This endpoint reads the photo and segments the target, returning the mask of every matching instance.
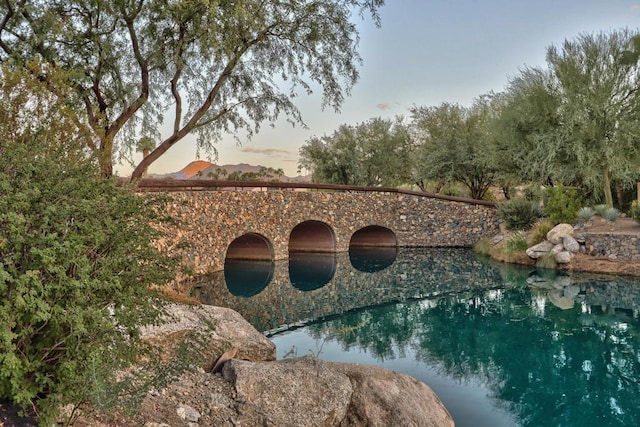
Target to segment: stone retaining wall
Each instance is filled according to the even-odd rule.
[[[631,261],[636,261],[640,260],[640,240],[638,236],[634,235],[611,232],[612,233],[580,233],[580,237],[584,240],[587,255],[602,257],[607,257],[612,260]]]
[[[499,230],[497,213],[495,207],[395,193],[270,190],[263,191],[189,191],[170,193],[171,200],[166,210],[180,221],[179,225],[168,230],[169,239],[161,242],[161,246],[173,251],[177,251],[196,274],[209,273],[223,269],[227,249],[234,239],[248,233],[260,234],[272,244],[274,260],[288,258],[288,241],[293,228],[304,221],[313,220],[325,223],[334,231],[336,252],[347,251],[352,234],[365,226],[376,225],[390,229],[396,235],[398,247],[469,247],[482,238],[496,234]],[[179,247],[185,243],[188,247]]]

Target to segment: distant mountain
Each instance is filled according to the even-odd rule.
[[[256,174],[260,172],[263,166],[250,165],[245,163],[238,164],[216,165],[210,162],[201,160],[197,160],[190,163],[178,172],[171,173],[165,176],[176,179],[216,179],[223,180],[230,175],[234,174],[239,175],[245,173],[252,173]],[[291,177],[285,176],[279,177],[279,181],[286,182],[292,182],[303,183],[312,181],[310,175]],[[277,178],[274,174],[271,179]]]

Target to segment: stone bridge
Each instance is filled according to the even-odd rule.
[[[292,254],[304,256],[310,252],[343,252],[354,248],[381,247],[469,247],[483,237],[498,233],[498,219],[494,204],[489,202],[392,189],[338,186],[332,185],[303,185],[283,183],[235,183],[204,180],[200,181],[163,181],[143,180],[138,184],[141,191],[171,191],[167,211],[180,221],[179,225],[168,230],[168,240],[160,242],[161,246],[180,253],[185,263],[196,274],[205,274],[224,269],[225,263],[247,260],[267,260],[286,259]]]

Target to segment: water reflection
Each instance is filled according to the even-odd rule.
[[[397,247],[383,247],[379,248],[373,247],[356,247],[352,246],[349,250],[349,258],[352,266],[357,270],[364,272],[372,273],[380,271],[392,265],[397,257],[398,249]]]
[[[302,291],[306,292],[321,288],[331,281],[336,271],[336,255],[333,253],[319,253],[297,252],[289,253],[289,280],[294,287]]]
[[[320,357],[326,360],[372,363],[409,374],[432,386],[450,411],[458,426],[479,426],[478,411],[469,410],[468,402],[477,401],[478,408],[494,407],[483,415],[483,425],[560,426],[635,426],[640,414],[637,403],[640,397],[640,321],[627,309],[602,310],[595,293],[608,289],[611,305],[617,304],[618,281],[611,288],[605,283],[586,279],[577,286],[582,294],[582,302],[569,309],[557,306],[548,297],[553,290],[524,286],[515,286],[490,290],[473,290],[432,298],[367,308],[308,325],[295,331],[295,340],[291,341],[287,333],[271,336],[281,355],[296,344],[298,355],[319,352]],[[633,306],[637,307],[640,300],[636,290]],[[484,400],[477,398],[478,390],[484,390]],[[638,287],[627,282],[625,287]]]
[[[257,295],[271,282],[275,269],[275,262],[259,260],[253,261],[233,259],[226,259],[224,267],[224,279],[227,289],[233,296],[250,297]]]
[[[273,272],[262,274],[261,286],[240,287],[242,280],[230,285],[222,272],[210,277],[195,289],[205,303],[227,306],[237,310],[259,330],[267,331],[277,345],[280,355],[296,346],[298,355],[314,353],[327,360],[373,363],[415,376],[434,388],[454,417],[457,426],[474,425],[481,419],[493,425],[633,426],[640,417],[640,321],[640,287],[635,279],[584,274],[567,276],[553,272],[497,264],[478,258],[470,251],[457,249],[400,249],[394,262],[377,272],[365,272],[353,267],[348,254],[340,254],[318,271],[324,274],[331,270],[331,278],[324,286],[305,282],[303,263],[294,276],[290,262],[275,262]],[[294,287],[289,277],[296,278]]]

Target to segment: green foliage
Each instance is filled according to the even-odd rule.
[[[514,198],[498,205],[498,213],[501,220],[505,222],[506,227],[511,230],[523,230],[527,229],[541,216],[541,212],[539,208],[535,203],[523,198]]]
[[[547,233],[556,225],[548,219],[536,222],[534,226],[531,231],[531,240],[533,245],[540,243],[546,240]]]
[[[525,68],[511,81],[505,97],[505,106],[496,127],[502,161],[519,180],[580,186],[584,195],[592,201],[603,200],[609,207],[613,204],[612,188],[615,184],[625,189],[635,184],[640,156],[640,147],[636,137],[640,131],[640,94],[637,90],[637,82],[640,75],[640,63],[627,60],[634,55],[625,55],[625,52],[636,51],[634,41],[638,36],[638,30],[623,29],[595,34],[581,34],[573,40],[565,40],[560,46],[552,46],[547,49],[547,68]]]
[[[46,93],[35,90],[28,77],[23,80],[6,72],[0,92],[0,326],[0,397],[37,413],[42,426],[50,424],[61,404],[96,404],[105,397],[100,384],[114,383],[116,372],[129,366],[144,348],[140,338],[140,327],[157,321],[161,308],[149,288],[175,278],[175,264],[156,249],[154,242],[161,235],[148,224],[164,222],[160,214],[163,201],[156,197],[137,197],[130,189],[118,187],[113,179],[103,179],[81,145],[75,145],[74,115],[64,115],[65,109]],[[21,106],[23,115],[13,115],[16,99],[29,99]]]
[[[412,182],[413,141],[401,117],[396,117],[395,120],[376,118],[354,126],[342,125],[331,136],[314,137],[305,142],[300,151],[299,171],[306,170],[311,172],[314,182],[353,185],[394,187]]]
[[[493,141],[488,125],[493,115],[492,104],[489,97],[484,97],[477,100],[470,109],[454,104],[444,103],[437,107],[415,107],[411,109],[413,125],[419,143],[417,155],[416,180],[429,179],[446,182],[457,182],[468,188],[472,199],[482,199],[491,186],[497,182],[496,169],[493,153]]]
[[[640,205],[636,199],[632,203],[628,213],[628,216],[636,221],[640,223]]]
[[[578,211],[582,205],[583,201],[576,188],[568,188],[561,185],[547,188],[545,192],[545,197],[544,212],[554,224],[565,223],[574,224],[577,219]]]
[[[508,255],[511,255],[517,252],[521,252],[527,250],[528,246],[526,235],[522,229],[513,233],[506,239],[505,244],[505,250]]]

